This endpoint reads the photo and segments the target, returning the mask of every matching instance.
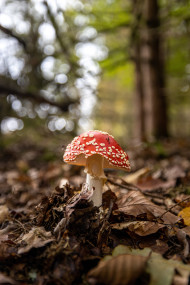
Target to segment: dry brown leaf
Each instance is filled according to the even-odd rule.
[[[89,190],[87,186],[88,185],[83,184],[83,186],[80,192],[76,194],[67,201],[65,212],[66,213],[66,217],[69,217],[75,209],[76,208],[74,208],[76,204],[82,200],[89,200],[90,198],[93,194],[93,190]]]
[[[183,253],[184,257],[187,257],[189,254],[189,243],[187,239],[187,235],[185,231],[182,230],[184,229],[180,229],[176,228],[176,235],[179,241],[183,246]]]
[[[183,230],[184,232],[185,230],[185,232],[190,238],[190,226],[186,226],[188,227],[184,227]]]
[[[178,216],[183,218],[184,222],[185,225],[190,226],[190,207],[187,207],[185,208],[179,212]]]
[[[142,168],[131,174],[129,174],[123,179],[128,183],[134,184],[137,183],[138,179],[149,172],[150,170],[149,168],[145,167],[146,168]]]
[[[151,221],[156,218],[156,219],[160,219],[158,218],[161,217],[161,220],[168,224],[173,224],[177,223],[180,219],[180,218],[170,213],[169,212],[165,213],[165,210],[158,206],[154,204],[140,192],[138,191],[131,191],[125,194],[124,194],[118,198],[117,202],[118,208],[119,209],[114,212],[117,213],[122,213],[136,217],[143,215],[146,215],[148,220]]]
[[[59,187],[61,188],[65,186],[67,184],[69,184],[69,180],[65,178],[62,178],[59,183]]]
[[[139,243],[139,247],[142,248],[150,248],[152,251],[160,254],[163,255],[168,251],[169,247],[167,243],[166,242],[159,239],[156,240],[152,238],[153,239],[145,239],[147,240],[141,239],[143,240]],[[162,239],[162,236],[161,237]]]
[[[22,254],[27,252],[31,250],[33,248],[37,248],[42,247],[54,240],[54,239],[52,236],[51,232],[46,232],[44,228],[42,227],[34,227],[26,234],[21,238],[19,238],[18,242],[20,242],[20,247],[18,251],[18,254]]]
[[[137,182],[136,186],[143,191],[147,190],[152,191],[150,190],[155,190],[160,188],[167,189],[171,187],[174,187],[176,183],[176,179],[172,179],[167,181],[163,181],[163,180],[158,178],[156,179],[155,179],[150,175],[146,177],[144,177]]]
[[[9,216],[9,210],[7,206],[5,205],[0,205],[0,223],[3,223]]]
[[[91,285],[92,284],[100,284],[98,283],[117,285],[123,285],[132,284],[142,273],[148,259],[147,257],[127,254],[123,254],[125,255],[120,255],[104,261],[104,260],[99,263],[98,266],[91,270],[88,274],[88,279]]]
[[[0,272],[0,284],[4,284],[3,285],[7,284],[11,284],[15,285],[18,284],[16,281],[11,278],[7,276],[3,273]]]
[[[185,177],[185,170],[179,165],[175,165],[168,167],[164,172],[164,177],[168,180],[169,180]]]
[[[45,179],[43,180],[48,180],[55,179],[55,178],[60,176],[62,173],[62,171],[59,165],[50,165],[49,169],[47,170],[43,177]]]
[[[117,229],[119,230],[123,229],[127,229],[132,232],[140,236],[146,236],[155,233],[160,229],[164,227],[164,225],[163,224],[159,224],[154,222],[146,221],[131,221],[133,222],[128,222],[113,224],[111,225],[113,229]]]

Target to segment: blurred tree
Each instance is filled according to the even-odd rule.
[[[159,12],[158,0],[146,0],[144,1],[136,0],[127,2],[121,1],[112,1],[110,5],[110,9],[103,10],[105,14],[101,21],[101,27],[98,13],[96,10],[97,20],[95,26],[99,32],[103,32],[106,34],[107,44],[110,49],[109,58],[102,66],[106,68],[106,62],[108,68],[111,69],[122,65],[126,78],[128,70],[125,67],[128,61],[134,62],[135,68],[135,73],[129,73],[136,78],[136,96],[132,103],[130,99],[126,94],[126,108],[125,112],[131,114],[131,108],[128,104],[132,104],[137,113],[135,125],[133,125],[136,133],[135,135],[141,140],[149,140],[152,138],[168,137],[168,127],[167,106],[165,90],[164,55],[161,38]],[[129,121],[127,114],[123,114],[126,120]],[[129,86],[128,93],[132,93]],[[108,26],[108,17],[111,23]],[[118,113],[116,122],[119,117],[119,111]],[[115,99],[120,97],[119,93]],[[127,85],[125,91],[127,94]],[[121,90],[117,90],[118,93],[121,92]],[[123,105],[125,101],[123,97]],[[95,9],[97,9],[97,3]],[[116,105],[114,103],[112,107]],[[112,117],[114,116],[112,112]]]
[[[137,118],[137,135],[143,140],[149,140],[154,137],[155,138],[168,137],[168,126],[167,107],[165,85],[165,70],[164,53],[161,35],[159,13],[159,6],[157,0],[148,0],[142,1],[136,0],[132,2],[134,15],[135,17],[132,29],[132,45],[134,53],[134,60],[136,68],[136,100],[138,117]]]
[[[64,70],[57,70],[57,74],[53,74],[51,79],[51,74],[46,73],[45,68],[42,66],[50,56],[53,60],[58,60],[62,59],[62,63],[68,64],[67,69],[71,69],[70,76],[76,77],[77,67],[78,67],[76,58],[73,49],[73,34],[76,33],[76,27],[72,27],[65,23],[65,31],[61,28],[54,18],[59,15],[52,13],[48,3],[44,0],[44,16],[40,15],[32,1],[9,1],[8,5],[15,7],[17,4],[16,13],[21,13],[22,20],[28,25],[25,32],[17,32],[18,28],[17,25],[10,29],[7,28],[1,25],[0,30],[6,35],[16,40],[11,48],[16,50],[15,56],[23,63],[22,68],[20,68],[18,76],[14,76],[9,63],[7,62],[4,63],[4,72],[1,76],[0,81],[0,90],[1,94],[14,94],[22,99],[27,98],[39,103],[47,103],[58,107],[64,111],[67,111],[69,104],[75,101],[70,98],[67,89],[68,83],[65,77],[65,85],[58,82],[62,80],[56,80],[56,75],[63,74]],[[50,100],[38,92],[52,85],[54,85],[55,93],[54,91],[55,96],[59,94],[60,88],[62,92],[63,102],[59,102],[61,98],[57,101],[55,97]],[[48,39],[49,35],[46,35],[46,39],[43,39],[43,29],[48,31],[48,27],[51,34],[56,34],[56,39],[55,41]],[[63,36],[67,37],[63,42]],[[62,22],[64,17],[62,13]],[[19,46],[15,45],[17,41]],[[20,24],[18,19],[18,25]]]
[[[0,7],[0,95],[1,100],[0,111],[0,121],[4,122],[7,117],[16,117],[21,124],[20,118],[28,123],[28,118],[35,118],[35,122],[49,118],[47,124],[50,130],[57,130],[62,132],[75,131],[77,123],[82,130],[92,127],[89,119],[96,103],[95,111],[92,117],[95,122],[95,127],[111,131],[120,139],[125,139],[125,135],[131,137],[134,130],[138,138],[144,140],[168,136],[168,124],[170,133],[190,133],[188,122],[189,116],[190,95],[189,63],[190,59],[189,44],[190,3],[186,0],[173,0],[169,2],[164,0],[127,0],[95,0],[88,1],[76,0],[71,1],[29,0],[1,0]],[[101,79],[97,78],[100,72],[98,61],[101,61],[102,73]],[[181,118],[183,118],[183,128],[181,128]],[[96,87],[99,79],[99,88]]]
[[[77,54],[77,44],[82,43],[84,39],[79,39],[80,33],[87,23],[86,19],[77,20],[77,16],[80,10],[84,9],[84,5],[80,2],[74,1],[70,4],[59,1],[55,3],[45,0],[41,1],[27,0],[29,1],[11,0],[6,0],[1,3],[0,18],[0,39],[1,43],[0,54],[0,96],[4,103],[0,105],[1,122],[5,116],[10,116],[13,112],[16,117],[22,117],[23,119],[28,116],[32,118],[38,116],[42,119],[48,116],[55,116],[64,115],[68,120],[62,124],[66,127],[65,131],[71,130],[71,121],[77,121],[80,116],[80,111],[79,106],[81,98],[80,90],[88,86],[93,94],[95,88],[89,85],[88,80],[84,80],[88,71],[80,61],[82,59]],[[60,123],[57,130],[62,131]],[[30,102],[34,103],[31,106]],[[11,107],[4,107],[7,105]]]
[[[163,137],[173,134],[179,134],[186,135],[190,133],[188,126],[187,104],[190,106],[190,102],[188,94],[190,90],[188,80],[188,63],[190,59],[189,46],[189,26],[190,2],[185,0],[181,1],[173,0],[169,2],[161,0],[108,1],[100,1],[95,1],[93,8],[93,15],[92,22],[96,29],[105,36],[106,42],[108,49],[108,58],[103,61],[101,65],[104,71],[102,79],[100,83],[99,100],[99,106],[97,106],[95,117],[100,117],[107,122],[107,127],[111,129],[116,128],[122,137],[124,132],[127,136],[131,134],[130,127],[135,131],[134,135],[141,140],[149,140],[153,138],[157,139]],[[124,102],[121,109],[114,108],[115,104],[115,100]],[[105,101],[105,93],[109,93],[109,101],[110,105]],[[101,126],[100,119],[96,119],[97,127]],[[136,108],[136,117],[132,110]],[[125,68],[130,65],[136,68]],[[123,114],[122,107],[126,109]],[[125,84],[122,83],[125,76]],[[119,122],[123,122],[122,128]],[[122,116],[122,120],[118,119]],[[185,120],[181,120],[182,116]],[[183,128],[179,127],[183,124]],[[132,116],[131,120],[128,118]],[[182,42],[183,50],[181,47]]]
[[[102,42],[107,46],[108,57],[100,63],[102,69],[102,73],[97,96],[97,103],[93,115],[95,124],[95,128],[104,129],[114,134],[120,141],[122,143],[126,144],[126,137],[132,137],[134,128],[134,101],[132,97],[134,90],[134,65],[130,57],[130,30],[132,18],[130,1],[125,1],[121,0],[117,1],[104,1],[101,0],[97,1],[93,1],[93,8],[90,17],[91,21],[91,25],[95,27],[101,37]]]

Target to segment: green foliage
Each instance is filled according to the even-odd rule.
[[[166,67],[167,69],[168,75],[174,77],[180,77],[184,76],[186,66],[189,60],[189,49],[187,48],[181,48],[185,46],[187,46],[188,48],[189,40],[187,37],[183,37],[179,39],[172,38],[168,40],[168,47],[170,52]]]
[[[97,1],[93,1],[92,9],[91,24],[96,28],[98,32],[108,32],[112,33],[119,28],[129,26],[132,16],[129,12],[130,8],[130,2],[121,0],[117,1],[105,1],[99,0]]]
[[[98,99],[98,103],[95,109],[93,117],[95,122],[95,128],[99,129],[103,129],[114,134],[114,136],[120,140],[120,143],[126,144],[125,141],[125,136],[133,136],[131,131],[134,123],[133,119],[134,117],[134,108],[130,108],[134,104],[132,95],[134,87],[134,66],[129,62],[119,66],[113,70],[110,69],[105,72],[99,87]]]
[[[132,135],[131,127],[134,128],[135,119],[134,108],[132,113],[131,108],[135,102],[134,94],[135,92],[135,78],[134,63],[132,60],[131,37],[134,32],[136,20],[132,10],[132,1],[112,1],[106,2],[100,0],[93,2],[92,17],[91,15],[92,23],[97,30],[102,32],[105,37],[105,42],[108,49],[108,57],[100,63],[103,71],[102,80],[99,87],[98,102],[95,113],[95,125],[99,128],[105,127],[108,130],[112,129],[119,137],[125,133],[127,137]],[[188,124],[190,117],[185,110],[190,107],[189,84],[189,69],[188,65],[190,61],[190,40],[189,36],[190,28],[190,5],[189,1],[179,1],[173,0],[169,2],[163,0],[159,1],[161,26],[160,31],[165,53],[164,56],[166,65],[165,72],[166,70],[165,78],[167,87],[168,109],[168,115],[170,119],[170,130],[171,134],[189,135],[188,127],[180,128],[183,119],[183,124]],[[125,111],[125,116],[121,119],[121,113],[123,117],[123,108]],[[117,106],[121,106],[119,110]]]

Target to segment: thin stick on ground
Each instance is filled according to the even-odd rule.
[[[107,182],[108,182],[113,185],[123,188],[129,191],[135,191],[133,190],[141,192],[143,195],[148,196],[152,198],[161,198],[160,196],[155,194],[143,192],[136,186],[130,185],[131,184],[127,185],[126,185],[116,182],[109,178],[107,178]]]
[[[172,206],[163,213],[159,218],[159,219],[163,217],[165,214],[169,212],[175,207],[186,201],[190,199],[190,197],[188,197],[186,198]]]

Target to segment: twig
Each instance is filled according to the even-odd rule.
[[[160,196],[153,194],[144,192],[139,188],[136,186],[128,184],[126,185],[119,183],[114,181],[109,178],[107,178],[107,181],[112,184],[116,186],[118,186],[125,189],[129,191],[138,191],[145,195],[146,196],[148,196],[154,198],[161,198]]]
[[[26,227],[24,226],[27,226],[25,225],[17,219],[15,218],[13,218],[13,222],[14,221],[20,225],[20,229],[21,227],[24,231],[25,234],[27,231],[28,231]],[[27,225],[28,226],[28,223]],[[29,228],[30,228],[30,227],[29,226]]]
[[[118,186],[128,190],[136,190],[141,192],[141,191],[138,187],[128,184],[130,185],[126,185],[116,182],[109,178],[107,178],[107,181],[116,186]]]
[[[56,15],[53,14],[50,7],[49,6],[48,2],[45,0],[43,2],[47,10],[47,13],[51,22],[51,23],[53,26],[56,34],[56,38],[60,46],[62,51],[66,58],[72,68],[73,72],[79,67],[76,61],[72,59],[71,45],[64,40],[64,36],[61,33],[58,25],[56,21]]]
[[[186,198],[172,206],[162,214],[159,218],[159,219],[163,217],[166,213],[170,212],[171,210],[172,209],[178,205],[179,205],[185,201],[190,199],[190,197],[188,197]]]
[[[70,104],[75,103],[77,103],[77,101],[66,99],[64,102],[60,103],[55,102],[51,101],[37,93],[33,93],[26,90],[17,89],[19,88],[17,87],[12,87],[10,86],[11,82],[7,82],[10,84],[8,85],[4,85],[0,84],[0,95],[9,94],[13,94],[21,98],[25,99],[29,99],[38,103],[46,103],[53,106],[57,107],[64,112],[67,112],[70,105]]]
[[[7,35],[11,37],[16,39],[24,48],[25,50],[26,48],[26,43],[21,37],[16,34],[11,30],[1,25],[0,26],[0,30]]]

